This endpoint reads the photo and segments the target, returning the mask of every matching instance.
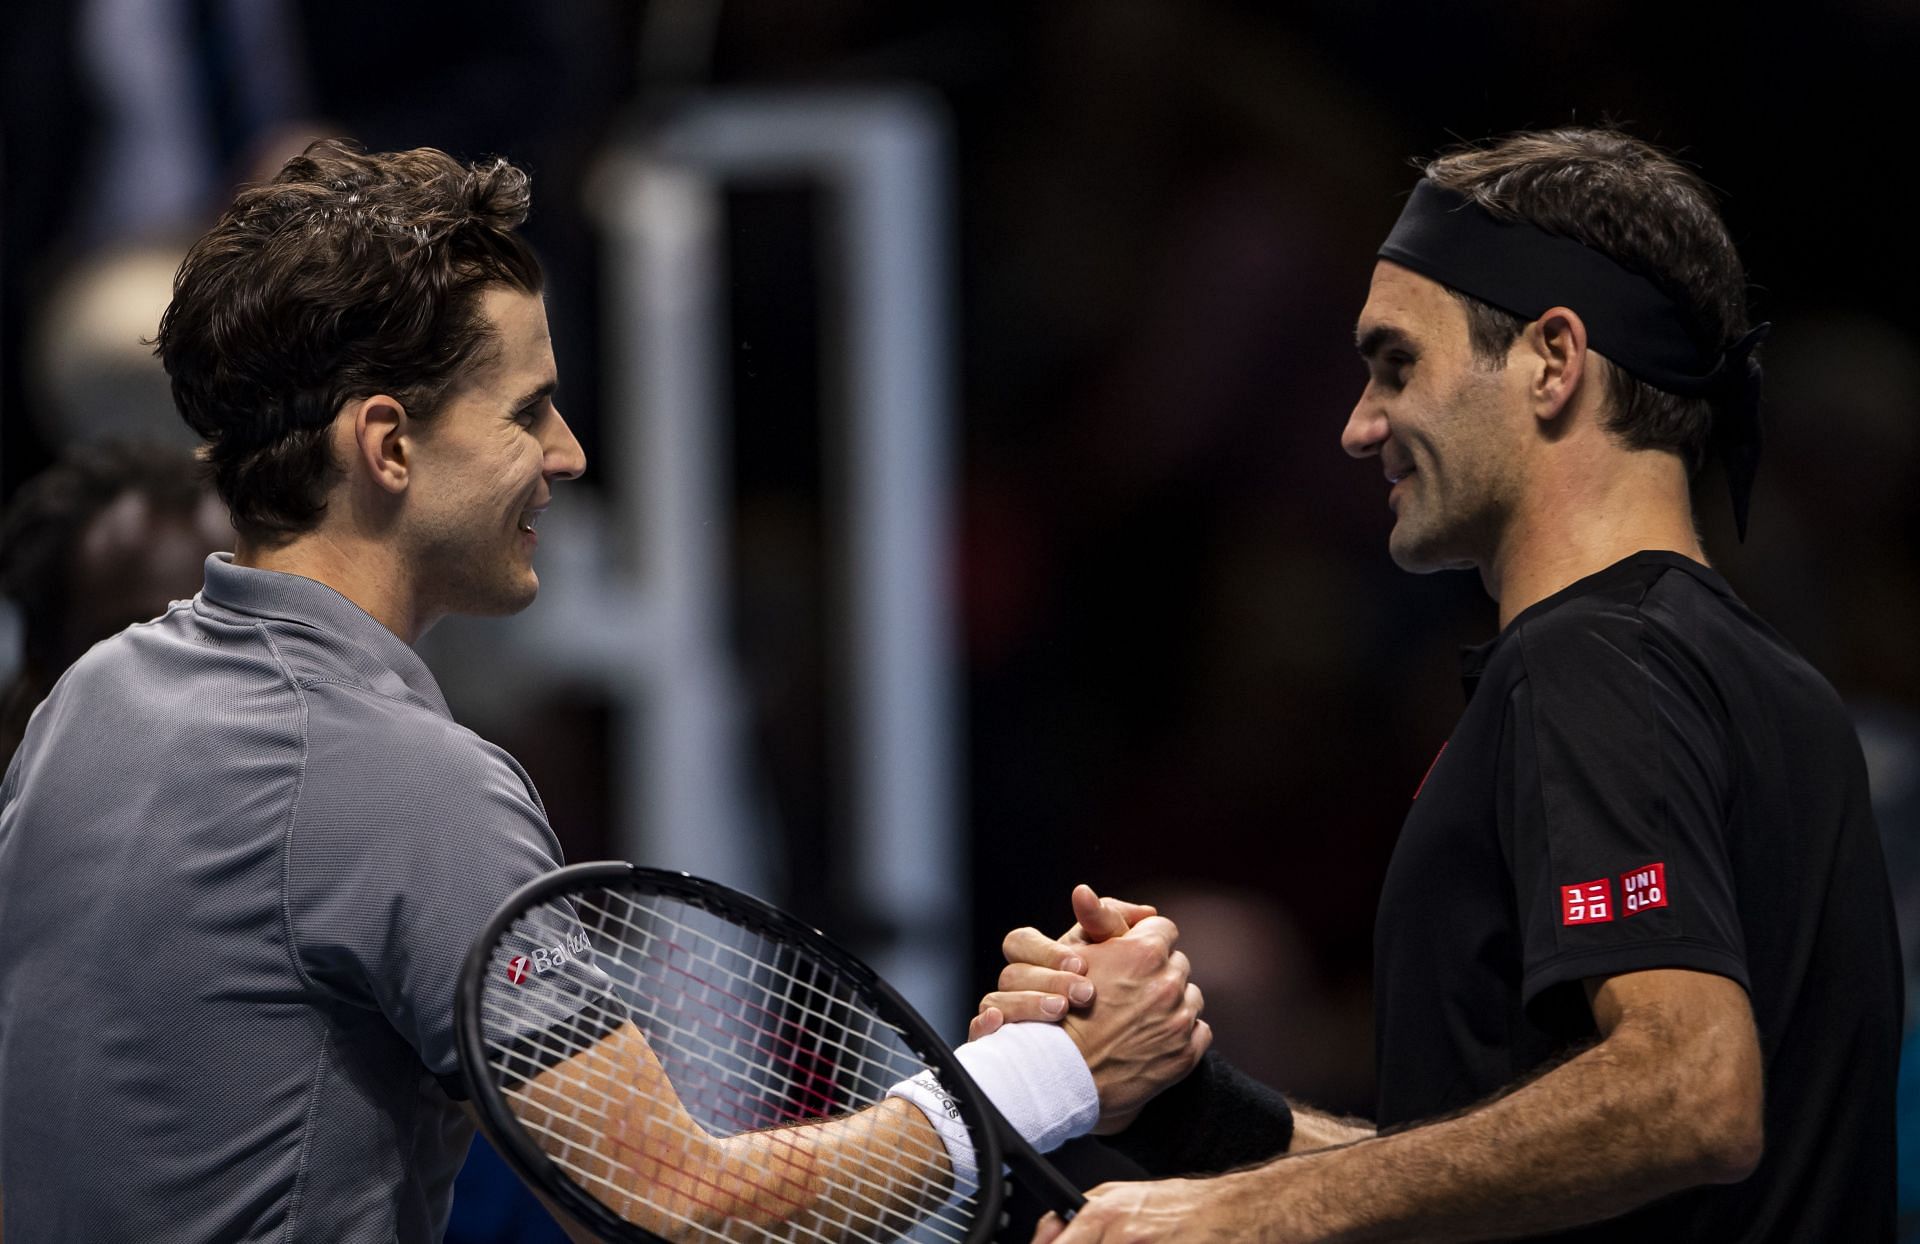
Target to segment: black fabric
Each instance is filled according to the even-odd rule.
[[[1104,1141],[1156,1177],[1220,1173],[1285,1154],[1293,1134],[1293,1115],[1282,1095],[1245,1075],[1217,1053],[1209,1052],[1190,1075],[1151,1100],[1131,1127]]]
[[[1589,346],[1643,382],[1676,395],[1710,398],[1717,407],[1711,445],[1726,464],[1739,535],[1744,540],[1751,489],[1759,461],[1761,369],[1752,354],[1771,329],[1762,323],[1731,344],[1705,340],[1678,298],[1654,280],[1581,243],[1522,221],[1500,219],[1466,196],[1422,178],[1378,255],[1457,291],[1532,322],[1555,305],[1577,310],[1587,329]]]
[[[1721,343],[1701,340],[1679,302],[1649,277],[1627,268],[1603,253],[1523,221],[1499,219],[1462,194],[1422,178],[1378,254],[1449,287],[1530,321],[1557,305],[1573,307],[1586,325],[1590,346],[1647,383],[1677,393],[1698,397],[1714,391]]]
[[[1643,969],[1683,968],[1720,974],[1748,988],[1766,1061],[1766,1153],[1757,1172],[1741,1184],[1692,1190],[1559,1239],[1890,1240],[1894,1221],[1894,1088],[1902,1009],[1897,940],[1860,749],[1839,697],[1781,638],[1748,611],[1715,572],[1676,554],[1651,552],[1633,556],[1527,609],[1491,644],[1468,655],[1468,707],[1416,796],[1384,883],[1375,935],[1380,1125],[1412,1124],[1480,1102],[1597,1038],[1582,980]]]

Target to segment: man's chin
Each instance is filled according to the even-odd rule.
[[[1472,558],[1461,554],[1428,535],[1406,530],[1405,523],[1397,523],[1388,539],[1390,557],[1398,568],[1409,573],[1426,574],[1446,570],[1470,568],[1476,564]]]
[[[476,596],[455,612],[470,616],[499,617],[517,614],[531,605],[537,596],[539,585],[537,576],[530,569],[523,579],[514,583],[498,585],[495,590]]]

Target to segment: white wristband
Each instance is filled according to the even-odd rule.
[[[1059,1024],[1019,1023],[1007,1025],[984,1038],[958,1047],[955,1054],[974,1082],[1021,1136],[1043,1153],[1091,1130],[1100,1115],[1097,1088],[1076,1044]],[[902,1097],[918,1106],[943,1138],[959,1184],[969,1190],[978,1177],[976,1156],[956,1106],[930,1070],[892,1087],[888,1095]]]
[[[1097,1087],[1077,1045],[1059,1024],[1037,1023],[1011,1023],[982,1039],[959,1046],[954,1053],[964,1068],[1019,1134],[1042,1153],[1090,1131],[1100,1118]]]
[[[972,1194],[978,1184],[977,1158],[969,1133],[961,1120],[958,1106],[941,1085],[935,1073],[929,1069],[891,1087],[886,1095],[905,1099],[920,1109],[939,1135],[949,1157],[954,1176],[953,1199],[963,1199]]]

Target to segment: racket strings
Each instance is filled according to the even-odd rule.
[[[563,1060],[585,1049],[607,1029],[605,1023],[579,1024],[577,1015],[573,1021],[556,1027],[544,1045],[549,1057],[537,1058],[527,1053],[524,1041],[514,1053],[526,1066],[503,1068],[509,1072],[528,1073]],[[897,1201],[899,1188],[925,1188],[944,1164],[944,1151],[921,1143],[918,1156],[924,1160],[914,1163],[867,1155],[865,1165],[878,1168],[884,1173],[891,1167],[896,1180],[883,1190]],[[623,1081],[609,1091],[604,1089],[594,1094],[605,1105],[614,1106],[637,1095],[636,1087]],[[594,1127],[604,1132],[616,1127],[618,1120],[606,1110],[596,1110],[582,1102],[574,1102],[575,1113],[591,1114]],[[579,1169],[578,1163],[568,1162],[571,1172],[611,1193],[618,1185],[602,1174]],[[736,1111],[709,1111],[709,1115],[742,1124],[739,1131],[763,1124],[764,1117],[749,1117]],[[886,1203],[889,1198],[869,1195],[865,1199],[874,1206]],[[558,1141],[564,1139],[550,1128],[540,1128],[548,1138]],[[571,1040],[558,1040],[561,1030],[571,1030]],[[899,1232],[898,1223],[889,1225],[888,1239]],[[938,1232],[935,1238],[953,1238],[948,1232]],[[819,1118],[817,1114],[798,1114],[803,1118]],[[869,1215],[867,1220],[875,1226],[881,1225]],[[889,1074],[886,1085],[898,1078]],[[780,1132],[764,1134],[779,1139]],[[856,1174],[851,1181],[857,1186],[859,1178]],[[909,1142],[918,1138],[901,1137]],[[889,1026],[887,1033],[897,1035]]]
[[[664,1077],[640,1065],[566,1080],[567,1101],[534,1101],[524,1085],[508,1090],[518,1118],[558,1167],[609,1208],[656,1230],[665,1219],[697,1238],[819,1240],[964,1239],[973,1221],[972,1196],[927,1205],[947,1166],[938,1139],[879,1124],[879,1116],[842,1117],[880,1101],[892,1084],[924,1069],[902,1032],[873,1013],[838,975],[779,942],[672,899],[604,891],[526,914],[496,949],[481,1000],[490,1061],[501,1080],[512,1086],[591,1049],[629,1017],[639,1025]],[[843,1134],[852,1157],[835,1157],[790,1123],[834,1118],[836,1129],[865,1128],[868,1144]],[[656,1121],[683,1108],[704,1127],[735,1138],[736,1152],[716,1164],[711,1134],[673,1136]],[[738,1215],[738,1187],[754,1187],[766,1223]],[[635,1144],[623,1136],[635,1107],[656,1120]],[[620,1138],[621,1162],[610,1162],[592,1143],[594,1138]],[[519,947],[556,948],[539,972]],[[641,1087],[650,1077],[664,1086],[656,1095]],[[643,1190],[633,1187],[636,1170],[650,1176]]]
[[[757,977],[766,973],[790,988],[781,996],[788,1016],[811,1021],[810,1037],[814,1050],[834,1050],[864,1064],[881,1041],[872,1030],[873,1023],[885,1025],[893,1049],[905,1052],[907,1040],[900,1030],[869,1014],[863,1015],[869,1025],[858,1047],[833,1035],[837,1029],[851,1029],[847,1021],[829,1012],[829,1007],[848,1010],[847,994],[805,979],[764,959],[755,959],[734,948],[710,941],[703,932],[660,912],[653,912],[659,922],[672,926],[680,940],[666,942],[666,954],[658,960],[689,982],[720,993],[740,1008],[739,1023],[760,1034],[799,1050],[799,1041],[752,1021],[762,1015],[776,1024],[782,1023],[780,1013],[747,997],[743,990],[758,988],[771,993]],[[660,936],[653,930],[609,911],[609,921],[633,932],[639,940],[625,943],[651,957],[657,954],[652,943]],[[909,1052],[904,1063],[894,1059],[874,1073],[888,1084],[920,1068]],[[729,1014],[723,1004],[703,995],[699,1002],[717,1015]],[[713,975],[735,986],[726,990],[715,981],[692,970],[695,966],[710,968]],[[791,1058],[759,1044],[757,1050],[783,1062]],[[747,967],[745,972],[722,961],[721,952]],[[693,947],[705,943],[721,953],[703,955]],[[670,957],[676,953],[684,956],[687,967],[676,966]],[[657,996],[679,999],[689,996],[668,990]],[[769,941],[760,949],[763,956],[778,946]],[[816,1111],[793,1117],[818,1117]],[[629,906],[636,906],[629,897],[620,896]],[[808,1006],[808,994],[819,1000]]]
[[[897,1238],[911,1225],[911,1218],[902,1218],[898,1207],[905,1190],[920,1190],[937,1180],[942,1160],[930,1145],[919,1144],[920,1164],[906,1164],[890,1159],[876,1161],[873,1151],[863,1156],[863,1165],[885,1174],[891,1166],[893,1179],[864,1179],[856,1170],[850,1178],[828,1179],[823,1198],[830,1204],[839,1196],[847,1225],[829,1237],[818,1231],[794,1230],[788,1238]],[[613,1169],[572,1136],[547,1126],[532,1124],[548,1143],[543,1145],[575,1179],[599,1192],[601,1200],[635,1218],[630,1190]],[[673,1163],[672,1158],[655,1152],[653,1161],[668,1168],[663,1181],[676,1194],[717,1216],[728,1214],[721,1180],[701,1176],[692,1162]],[[576,1099],[568,1104],[574,1130],[613,1132],[621,1123],[614,1115]],[[621,1094],[630,1101],[636,1094],[625,1082],[591,1090],[602,1104],[617,1105]],[[964,1233],[965,1219],[936,1213],[947,1229],[928,1230],[926,1238],[953,1239]],[[799,1155],[784,1158],[776,1148],[768,1157],[797,1171],[807,1165]],[[585,1042],[567,1041],[552,1047],[562,1059],[584,1049]],[[775,1131],[760,1138],[791,1148],[791,1138]],[[680,1212],[675,1219],[690,1227],[700,1225],[692,1216]],[[649,1207],[657,1212],[671,1208],[655,1197]],[[595,1024],[584,1031],[596,1037],[603,1029]],[[911,1142],[919,1138],[895,1137],[892,1143]],[[575,1082],[569,1086],[575,1093],[586,1087]],[[534,1123],[523,1108],[523,1124]],[[798,1205],[791,1201],[785,1208],[790,1212]]]
[[[742,949],[712,940],[704,931],[676,919],[664,911],[655,909],[648,911],[656,923],[668,925],[681,936],[682,942],[667,942],[669,954],[678,950],[691,964],[711,967],[716,975],[752,987],[760,986],[755,976],[765,973],[798,990],[809,992],[827,1004],[846,1008],[849,1000],[843,984],[840,992],[805,979],[764,957],[757,958]],[[631,946],[647,954],[651,942],[660,936],[653,928],[603,908],[608,922],[632,931],[639,940],[634,942],[619,941],[622,947]],[[804,1015],[822,1023],[821,1038],[832,1044],[825,1032],[840,1023],[822,1009],[806,1007],[801,993],[782,994],[782,999]],[[756,1005],[736,993],[731,995],[756,1011],[772,1014],[770,1008]],[[762,957],[781,945],[764,939],[758,948]],[[629,896],[618,896],[625,905],[636,910],[645,910]],[[888,1024],[888,1030],[905,1046],[904,1033]],[[705,957],[695,947],[702,944],[712,947],[714,954]],[[731,967],[719,957],[724,954],[740,966]],[[744,932],[728,924],[729,931]],[[689,971],[690,979],[702,980]]]
[[[779,944],[766,942],[756,958],[709,940],[703,932],[656,910],[657,922],[672,926],[679,939],[668,942],[665,956],[656,949],[657,932],[608,911],[609,921],[633,932],[635,939],[621,943],[647,954],[647,963],[661,962],[684,981],[715,990],[737,1009],[731,1011],[708,994],[697,997],[670,988],[649,993],[646,1013],[657,1030],[682,1038],[671,1048],[683,1048],[698,1037],[697,1028],[682,1021],[689,998],[721,1023],[730,1040],[712,1046],[722,1056],[741,1046],[766,1060],[748,1068],[760,1080],[788,1090],[790,1098],[804,1099],[805,1109],[790,1104],[775,1122],[818,1118],[825,1112],[843,1112],[848,1106],[822,1091],[814,1072],[801,1061],[829,1051],[845,1056],[849,1072],[864,1091],[858,1100],[869,1101],[895,1082],[922,1069],[919,1059],[908,1050],[904,1033],[868,1012],[855,1013],[866,1026],[856,1031],[851,1021],[831,1013],[828,1008],[849,1009],[844,984],[838,992],[768,961]],[[760,975],[769,975],[789,987],[787,1014],[811,1021],[806,1043],[773,1025],[786,1025],[777,1011],[746,996],[746,989],[764,988]],[[692,948],[705,942],[748,968],[744,973],[715,955],[707,956]],[[669,1023],[655,1001],[669,998],[682,1003]],[[708,977],[671,962],[673,954],[683,955],[688,964],[713,969]],[[876,1050],[885,1050],[890,1057],[868,1069]],[[734,1118],[746,1126],[765,1126],[765,1121]],[[711,976],[726,980],[731,987],[722,988]],[[753,1034],[741,1043],[738,1034],[742,1031]],[[874,1031],[875,1024],[884,1028],[885,1036]],[[857,1040],[830,1035],[837,1031]],[[809,1006],[807,994],[818,1000]]]
[[[865,1195],[866,1204],[877,1211],[897,1204],[904,1190],[923,1189],[938,1178],[944,1166],[944,1150],[911,1136],[898,1136],[891,1139],[902,1156],[896,1159],[889,1150],[870,1151],[862,1157],[862,1166],[881,1175],[892,1174],[893,1180],[867,1178],[856,1172],[839,1181],[862,1191],[862,1182],[881,1186],[884,1195]],[[575,1092],[591,1094],[605,1110],[578,1097],[569,1102],[575,1125],[608,1136],[620,1129],[619,1107],[641,1095],[635,1074],[597,1089],[576,1082],[570,1086]],[[812,1170],[785,1133],[774,1131],[759,1134],[773,1146],[767,1154],[774,1168],[783,1165],[793,1171]],[[586,1170],[566,1152],[552,1153],[552,1146],[545,1146],[560,1164],[583,1183],[591,1183],[612,1194],[624,1186],[603,1170]],[[676,1167],[656,1154],[646,1154],[644,1144],[636,1155],[684,1173],[681,1178],[719,1196],[724,1184],[692,1171],[685,1160]],[[529,1123],[527,1109],[520,1113],[523,1124],[556,1144],[570,1143],[554,1128]],[[550,1048],[562,1059],[579,1052],[583,1045],[565,1041]],[[863,1216],[872,1227],[888,1226],[887,1239],[899,1233],[899,1224],[884,1224],[871,1213]],[[933,1214],[964,1230],[965,1216]],[[678,1186],[679,1191],[700,1202],[699,1194]],[[935,1232],[935,1238],[954,1238],[949,1232]],[[717,1202],[705,1201],[704,1207],[718,1211]],[[652,1098],[653,1103],[665,1104],[665,1098]],[[682,1145],[683,1159],[690,1150]]]
[[[819,1118],[825,1112],[843,1112],[847,1106],[822,1090],[799,1060],[808,1053],[797,1038],[769,1027],[759,1017],[781,1022],[772,1010],[743,996],[738,983],[752,979],[714,958],[703,958],[685,944],[705,936],[662,914],[662,919],[679,929],[683,941],[672,946],[693,962],[707,964],[736,983],[725,995],[738,1005],[739,1016],[707,997],[695,1001],[715,1019],[728,1040],[704,1042],[714,1055],[709,1061],[757,1082],[756,1087],[787,1089],[789,1099],[806,1099],[806,1109],[790,1103],[773,1119],[733,1113],[716,1118],[745,1130],[775,1123]],[[814,1021],[814,1048],[838,1051],[860,1068],[873,1061],[872,1051],[885,1045],[904,1051],[905,1039],[899,1030],[870,1015],[861,1016],[869,1026],[856,1033],[850,1025],[796,999],[792,1011]],[[697,1026],[684,1021],[684,1006],[691,994],[668,987],[649,989],[633,1011],[649,1020],[648,1031],[668,1034],[667,1048],[685,1051],[701,1039]],[[908,1054],[902,1059],[893,1058],[859,1077],[863,1088],[881,1090],[920,1069],[919,1061]],[[842,1004],[845,998],[787,971],[773,971],[774,976],[792,986],[807,989],[829,1002]],[[621,945],[652,956],[654,933],[626,919],[615,920],[640,936]],[[713,983],[672,964],[665,965],[685,982],[706,986]],[[816,1035],[840,1027],[861,1040],[859,1046],[838,1038]],[[552,1064],[526,1055],[526,1075]],[[720,1091],[744,1092],[742,1086],[716,1078]],[[681,1004],[668,1016],[660,1009],[668,997]],[[885,1026],[884,1039],[873,1031],[874,1023]],[[765,962],[748,960],[751,967],[770,968]],[[764,1061],[754,1062],[748,1055],[759,1054]],[[741,1032],[755,1034],[742,1041]]]
[[[542,1147],[552,1161],[602,1202],[631,1221],[651,1226],[661,1216],[704,1235],[762,1240],[814,1239],[822,1241],[918,1239],[956,1241],[964,1238],[971,1220],[948,1211],[935,1211],[917,1220],[897,1202],[858,1194],[850,1200],[836,1194],[872,1181],[856,1176],[839,1186],[785,1200],[789,1212],[809,1211],[812,1221],[756,1222],[740,1217],[731,1204],[735,1198],[726,1177],[753,1183],[753,1172],[765,1170],[744,1156],[724,1160],[717,1173],[702,1175],[689,1164],[676,1167],[667,1180],[678,1201],[637,1193],[608,1162],[588,1152],[584,1163],[569,1156],[580,1147],[572,1136],[522,1117],[521,1126],[545,1142]],[[924,1188],[930,1178],[926,1170],[908,1170],[906,1189]],[[708,1211],[707,1217],[697,1217],[681,1201]]]

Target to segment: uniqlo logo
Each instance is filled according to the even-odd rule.
[[[1630,916],[1649,909],[1667,907],[1668,893],[1663,862],[1657,862],[1622,875],[1621,880],[1625,914]]]
[[[526,978],[529,967],[529,960],[527,956],[520,955],[512,958],[507,964],[507,974],[511,984],[520,985]]]
[[[1561,887],[1563,902],[1563,924],[1568,926],[1607,922],[1613,920],[1613,906],[1610,881],[1604,879],[1591,882]]]

